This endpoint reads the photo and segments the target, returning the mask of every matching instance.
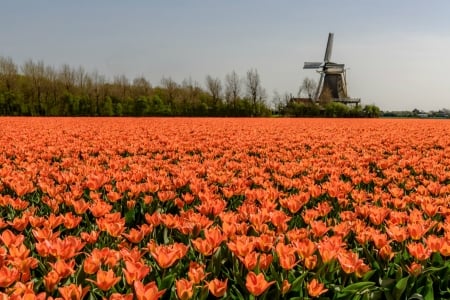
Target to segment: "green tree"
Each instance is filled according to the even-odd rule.
[[[328,103],[324,105],[326,117],[327,116],[330,117],[347,117],[348,115],[349,109],[345,104],[338,102],[333,102],[333,101]]]
[[[111,97],[107,96],[103,104],[102,110],[101,111],[101,115],[104,116],[113,116],[114,114],[113,105]]]
[[[146,97],[145,96],[141,96],[137,99],[136,100],[134,106],[134,115],[137,116],[144,116],[147,114],[148,110],[148,101]]]
[[[365,105],[363,109],[363,113],[364,113],[366,117],[375,118],[379,117],[381,114],[380,108],[375,105]]]

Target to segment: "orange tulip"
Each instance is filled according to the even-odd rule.
[[[70,285],[58,288],[58,290],[64,300],[80,300],[84,298],[89,289],[89,287],[82,288],[82,286],[80,285],[70,284]]]
[[[185,256],[187,252],[188,248],[187,246],[181,243],[175,243],[171,245],[165,246],[167,245],[156,245],[152,240],[147,246],[152,256],[161,268],[168,268],[172,266],[175,262]]]
[[[256,251],[252,251],[243,257],[239,256],[238,257],[239,260],[243,263],[247,270],[252,270],[257,266],[258,260],[258,254]]]
[[[51,270],[48,274],[44,276],[44,285],[46,289],[48,292],[52,292],[56,287],[60,281],[61,280],[61,276],[54,270]]]
[[[408,238],[408,233],[406,228],[405,227],[401,227],[394,225],[390,225],[386,230],[387,234],[394,240],[397,242],[401,243]]]
[[[363,261],[359,259],[357,254],[351,251],[340,251],[337,256],[338,260],[343,271],[348,274],[354,273],[362,262]]]
[[[312,255],[305,258],[304,263],[305,267],[309,270],[313,270],[316,267],[317,263],[317,257],[316,255]]]
[[[423,244],[421,243],[411,243],[407,245],[407,248],[411,256],[412,256],[418,260],[421,261],[425,260],[429,258],[431,254],[431,250],[425,248]]]
[[[443,240],[439,251],[441,255],[442,255],[446,257],[450,256],[450,240],[447,238]]]
[[[200,253],[205,256],[210,256],[214,253],[213,252],[215,249],[212,244],[205,239],[199,238],[196,239],[191,241],[195,249],[196,250]]]
[[[188,276],[191,281],[195,284],[199,284],[206,276],[207,275],[205,272],[204,265],[198,263],[193,261],[192,260],[189,264]]]
[[[15,245],[10,246],[9,252],[12,259],[18,259],[23,260],[28,257],[31,251],[23,244],[18,245],[20,246],[13,246]]]
[[[220,229],[216,227],[213,228],[205,229],[204,234],[205,234],[205,238],[212,246],[215,249],[220,246],[220,245],[224,239],[224,237]]]
[[[137,244],[141,242],[144,237],[145,232],[142,230],[138,230],[134,228],[131,228],[128,234],[126,233],[122,233],[122,234],[126,239],[132,243]]]
[[[260,236],[255,239],[255,245],[260,251],[265,252],[269,252],[273,249],[274,241],[275,237],[273,235],[265,234],[261,234]]]
[[[248,253],[252,252],[255,246],[255,243],[253,238],[252,237],[244,236],[238,236],[235,241],[231,241],[227,243],[227,245],[230,251],[231,251],[237,256],[245,257]]]
[[[410,264],[412,265],[406,266],[407,271],[413,276],[417,276],[422,272],[423,266],[421,264],[414,262]]]
[[[310,223],[311,229],[311,231],[316,238],[323,236],[329,229],[325,223],[326,222],[320,221],[313,221]]]
[[[92,231],[89,233],[85,232],[81,232],[80,236],[82,240],[86,242],[88,244],[93,244],[97,241],[99,236],[99,232],[97,231]]]
[[[125,265],[126,267],[123,271],[127,283],[131,285],[134,281],[139,281],[143,280],[146,275],[150,272],[150,267],[138,261],[138,262],[125,261]]]
[[[193,289],[193,282],[190,281],[186,279],[183,278],[181,279],[176,280],[175,284],[176,290],[177,295],[180,300],[184,300],[191,299],[193,295],[194,290]]]
[[[408,224],[407,227],[408,232],[410,236],[413,240],[419,240],[424,236],[428,229],[429,228],[426,228],[425,224],[421,223],[415,223],[413,224]]]
[[[311,240],[307,238],[300,239],[302,240],[292,242],[292,244],[295,249],[300,257],[304,259],[304,258],[312,256],[316,250],[316,245]]]
[[[288,280],[283,280],[281,288],[281,292],[283,296],[284,295],[288,292],[289,292],[289,291],[291,287],[291,285]]]
[[[85,214],[85,213],[90,207],[90,205],[86,202],[83,200],[80,200],[76,201],[72,201],[72,205],[74,209],[76,214],[80,215]]]
[[[264,275],[260,272],[257,276],[254,272],[250,272],[247,274],[246,281],[246,287],[249,292],[253,295],[258,296],[264,293],[271,285],[275,283],[275,281],[269,282],[266,281]]]
[[[436,236],[437,235],[430,235],[426,238],[427,248],[429,249],[433,252],[439,252],[441,248],[444,241],[444,239]]]
[[[323,283],[319,283],[314,277],[307,285],[307,288],[309,296],[314,297],[314,298],[319,296],[324,293],[328,291],[328,289],[325,289]]]
[[[385,246],[389,244],[389,242],[387,238],[387,235],[383,233],[373,233],[372,236],[372,240],[375,245],[376,248],[379,249],[380,249]]]
[[[96,278],[96,281],[95,281],[91,279],[85,279],[95,284],[100,289],[103,291],[107,291],[118,282],[120,281],[120,277],[116,277],[114,273],[110,268],[108,271],[98,270]]]
[[[290,270],[295,267],[295,265],[299,262],[296,258],[295,254],[296,250],[292,246],[283,244],[284,243],[278,243],[276,247],[276,251],[280,264],[281,267],[285,270]]]
[[[384,246],[379,250],[380,257],[387,261],[391,260],[395,255],[396,254],[392,251],[392,247],[388,244]]]
[[[207,285],[210,292],[212,294],[216,297],[223,297],[225,294],[227,290],[227,285],[228,279],[226,279],[223,281],[220,280],[216,278],[212,280],[207,284]]]
[[[9,268],[6,266],[2,266],[0,269],[0,287],[1,287],[5,288],[9,286],[19,279],[20,275],[19,271],[17,269],[13,268]]]
[[[133,285],[134,287],[135,293],[137,300],[157,300],[165,293],[166,289],[159,291],[157,286],[155,282],[153,281],[145,285],[140,281],[134,281]]]
[[[113,293],[109,298],[109,300],[133,300],[134,298],[133,294],[128,294],[124,295],[119,293]]]
[[[261,253],[258,258],[259,262],[259,269],[261,270],[265,270],[269,269],[270,266],[273,260],[273,254]]]
[[[73,268],[74,268],[75,264],[75,260],[70,260],[72,261],[68,262],[58,259],[54,264],[50,263],[50,267],[51,265],[54,271],[55,270],[61,278],[65,278],[69,276],[75,272]]]
[[[46,240],[51,240],[55,239],[59,236],[60,232],[53,232],[51,228],[36,228],[38,229],[33,229],[32,232],[33,235],[38,242],[42,242]]]
[[[83,263],[83,269],[86,274],[95,274],[99,270],[101,265],[101,261],[99,257],[94,253],[90,256],[86,257]]]
[[[9,248],[11,246],[16,246],[16,247],[20,246],[23,242],[25,238],[24,235],[20,234],[17,235],[8,229],[2,232],[0,236],[0,240],[4,243],[5,246]]]

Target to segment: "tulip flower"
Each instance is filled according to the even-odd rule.
[[[85,279],[95,284],[100,289],[103,291],[107,291],[117,283],[122,278],[114,276],[116,275],[114,273],[111,269],[107,271],[99,270],[98,270],[96,278],[96,281],[89,279]]]
[[[82,288],[82,286],[80,285],[71,284],[69,285],[58,288],[58,290],[64,300],[80,300],[84,298],[89,289],[89,287]]]
[[[157,300],[165,293],[166,289],[159,291],[155,281],[154,283],[154,281],[148,283],[145,285],[140,281],[134,281],[133,285],[134,287],[135,293],[137,300]]]
[[[176,290],[177,295],[180,300],[187,300],[192,298],[194,290],[193,289],[193,282],[184,278],[176,280],[175,284]]]
[[[307,288],[309,296],[313,297],[317,297],[324,293],[328,291],[328,289],[325,289],[323,283],[319,283],[314,277],[307,285]]]
[[[228,280],[229,279],[225,279],[224,281],[222,281],[216,278],[207,283],[208,288],[211,294],[212,294],[216,297],[223,297],[227,290]]]
[[[260,273],[257,276],[254,272],[250,272],[247,274],[246,281],[246,287],[249,292],[253,295],[258,296],[264,293],[271,285],[275,283],[275,281],[267,282],[264,276],[264,274]]]

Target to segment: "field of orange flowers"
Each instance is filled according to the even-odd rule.
[[[275,119],[55,118],[0,118],[0,299],[220,299],[427,299],[450,298],[450,160],[450,122],[442,120]]]

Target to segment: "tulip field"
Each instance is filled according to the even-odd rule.
[[[351,119],[309,119],[131,118],[25,118],[1,117],[0,122],[0,299],[269,299],[450,299],[450,122],[445,120]]]

